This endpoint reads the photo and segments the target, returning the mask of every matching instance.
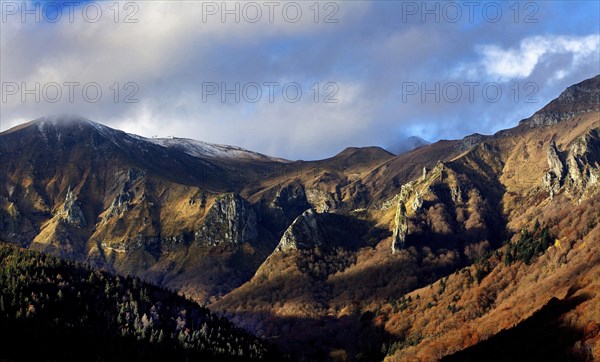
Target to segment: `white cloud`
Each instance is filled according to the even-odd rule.
[[[315,104],[312,91],[304,87],[302,99],[296,104],[277,99],[271,104],[265,98],[251,107],[243,102],[225,107],[217,100],[201,103],[197,102],[197,97],[181,98],[179,106],[183,109],[179,114],[158,105],[144,102],[127,114],[118,117],[97,120],[107,124],[118,124],[120,129],[148,137],[156,136],[163,137],[171,136],[193,138],[213,143],[240,145],[255,151],[278,156],[302,155],[303,159],[312,159],[335,154],[349,145],[349,139],[353,140],[350,144],[366,146],[371,145],[367,137],[361,140],[357,135],[367,134],[371,125],[370,118],[374,110],[370,100],[365,95],[365,91],[359,83],[341,82],[336,97],[339,103],[323,103],[322,100]]]
[[[597,66],[598,36],[583,37],[539,36],[535,27],[529,27],[523,41],[499,31],[484,32],[458,24],[413,22],[401,23],[400,2],[338,1],[337,23],[314,23],[312,2],[297,2],[303,6],[302,20],[297,23],[286,22],[278,11],[272,24],[266,19],[258,23],[222,23],[219,15],[202,22],[202,1],[143,1],[138,3],[137,23],[113,22],[112,2],[98,2],[103,8],[103,16],[98,23],[84,22],[79,15],[74,23],[21,23],[19,16],[9,17],[0,34],[1,77],[3,82],[28,83],[99,82],[104,96],[99,103],[83,102],[80,93],[72,103],[65,97],[58,103],[22,101],[19,94],[2,103],[0,130],[48,114],[74,113],[136,134],[187,137],[211,142],[233,144],[277,156],[292,158],[326,157],[348,146],[393,143],[398,134],[412,129],[431,139],[457,137],[466,132],[486,132],[487,123],[467,122],[492,109],[490,104],[421,102],[417,95],[411,103],[401,102],[402,81],[435,82],[517,78],[554,77],[559,88],[592,75]],[[304,93],[303,100],[295,105],[284,101],[279,96],[276,102],[240,103],[202,102],[201,85],[203,81],[232,83],[237,82],[300,82]],[[314,103],[310,87],[315,82],[335,82],[339,84],[338,104]],[[139,103],[123,103],[125,82],[137,82]],[[117,81],[121,87],[118,102],[114,102],[111,87]],[[473,49],[472,43],[507,44],[504,48],[497,45]],[[122,19],[127,12],[122,7],[129,2],[120,2]],[[549,94],[554,97],[561,89],[549,89]],[[330,12],[320,9],[321,19]],[[506,104],[504,108],[522,106]],[[467,64],[467,59],[480,59]]]
[[[482,46],[479,51],[482,57],[479,63],[487,75],[505,81],[513,79],[524,79],[531,75],[535,68],[552,56],[568,54],[572,56],[572,62],[569,67],[578,67],[582,62],[598,61],[600,35],[596,34],[582,37],[552,36],[535,36],[526,38],[521,41],[518,48],[504,49],[495,45]],[[556,70],[562,74],[561,79],[569,69]]]

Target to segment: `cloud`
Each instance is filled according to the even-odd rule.
[[[586,63],[598,62],[600,35],[596,34],[587,36],[578,37],[556,36],[536,36],[523,39],[517,48],[504,49],[495,45],[485,45],[480,48],[481,58],[480,63],[487,76],[497,78],[506,81],[514,79],[523,79],[529,77],[539,64],[547,61],[552,57],[568,54],[572,60],[568,68],[574,68]],[[568,69],[559,69],[555,71],[563,78]]]
[[[564,10],[556,11],[556,2],[540,3],[540,24],[515,24],[507,2],[501,22],[470,21],[465,16],[462,22],[425,21],[418,15],[403,18],[403,2],[322,2],[317,15],[311,2],[299,2],[303,16],[295,23],[284,18],[293,14],[292,2],[277,2],[272,23],[262,1],[262,19],[251,23],[240,13],[238,23],[228,14],[224,22],[221,13],[207,15],[207,7],[223,2],[177,1],[119,2],[119,21],[115,21],[113,2],[90,2],[102,7],[102,17],[96,22],[86,21],[81,14],[87,3],[75,8],[74,22],[64,16],[58,23],[22,21],[20,15],[8,16],[0,34],[1,75],[4,101],[0,110],[0,130],[48,114],[73,113],[145,136],[176,136],[234,145],[290,159],[326,158],[348,146],[388,145],[405,136],[418,135],[430,140],[461,137],[472,132],[489,133],[514,123],[535,111],[569,85],[598,73],[598,14],[594,4],[577,7],[578,19],[587,19],[576,27],[564,22]],[[403,83],[412,82],[427,87],[475,80],[482,82],[499,81],[504,89],[503,99],[494,103],[485,100],[480,91],[473,103],[464,97],[455,102],[426,100],[417,95],[403,102]],[[538,83],[537,104],[514,103],[509,88],[513,80]],[[223,88],[232,89],[238,84],[240,91],[259,83],[263,96],[257,103],[246,100],[243,93],[221,100]],[[285,84],[297,84],[303,92],[299,102],[287,101],[282,93]],[[272,103],[269,99],[267,83],[278,83]],[[205,85],[216,84],[220,89],[215,95],[207,95]],[[67,85],[70,81],[78,83],[71,102]],[[56,88],[57,84],[62,92],[59,102],[50,102]],[[97,102],[90,101],[98,85],[103,95]],[[17,93],[5,92],[7,84],[19,87]],[[334,91],[337,103],[323,102]],[[23,94],[22,85],[38,95]],[[138,22],[124,22],[127,15]],[[291,12],[284,16],[282,10],[287,6]],[[239,2],[240,10],[249,3]]]
[[[214,102],[196,103],[197,97],[191,96],[187,99],[180,99],[180,113],[173,112],[172,108],[164,108],[156,104],[145,102],[129,114],[113,119],[105,119],[106,124],[118,123],[121,128],[128,132],[141,134],[149,137],[154,135],[188,137],[193,136],[208,142],[222,143],[225,138],[229,144],[243,145],[247,148],[268,154],[281,155],[292,155],[292,158],[313,159],[336,153],[348,146],[348,139],[353,139],[352,144],[370,146],[369,139],[360,139],[357,134],[368,134],[371,123],[368,121],[373,108],[360,85],[349,82],[339,83],[339,91],[335,96],[337,103],[315,103],[312,91],[305,95],[296,103],[282,101],[270,102],[260,102],[251,106],[243,102],[231,104],[224,108],[217,98]],[[245,112],[249,114],[245,117],[239,117]],[[168,130],[169,134],[165,134],[163,130]],[[282,96],[275,95],[276,99]]]

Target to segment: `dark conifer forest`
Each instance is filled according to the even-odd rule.
[[[129,361],[138,360],[163,361],[224,361],[277,359],[281,358],[271,346],[234,326],[230,322],[211,313],[208,309],[172,292],[143,282],[136,278],[116,276],[100,271],[94,271],[79,263],[60,260],[51,256],[6,245],[0,245],[0,353],[0,359],[50,361]]]

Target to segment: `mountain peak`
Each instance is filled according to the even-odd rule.
[[[600,74],[594,77],[568,87],[554,100],[552,101],[537,113],[541,113],[553,111],[560,111],[571,110],[575,108],[582,110],[593,110],[598,109],[600,102]]]
[[[72,114],[55,114],[41,117],[34,120],[11,128],[1,133],[2,136],[15,135],[19,134],[23,137],[40,137],[47,143],[49,139],[59,143],[67,135],[77,141],[81,141],[85,138],[94,135],[98,135],[113,141],[121,135],[126,135],[126,133],[93,121],[81,116]]]
[[[594,77],[568,87],[555,99],[553,100],[531,117],[520,122],[520,124],[528,125],[530,128],[555,124],[582,113],[600,110],[600,74]]]
[[[472,134],[464,137],[459,143],[456,147],[462,152],[463,152],[470,149],[489,138],[489,136],[483,135],[478,133],[474,133]]]
[[[411,136],[400,140],[395,144],[387,148],[388,151],[395,155],[399,155],[430,144],[431,143],[420,137],[416,136]]]
[[[104,129],[108,127],[96,122],[90,120],[82,116],[74,114],[56,114],[52,115],[49,115],[38,118],[26,124],[29,125],[34,125],[40,128],[48,127],[59,128],[66,128],[74,126],[78,126],[80,127],[87,126],[91,126],[97,129]]]
[[[92,123],[96,123],[82,116],[75,114],[71,114],[66,113],[62,114],[54,114],[41,117],[31,122],[36,123],[51,123],[56,125],[61,124],[71,124],[86,123],[90,124]]]
[[[376,146],[368,146],[366,147],[348,147],[333,157],[338,158],[361,157],[371,157],[373,158],[394,156],[390,152],[380,147]]]
[[[16,126],[2,133],[2,135],[6,135],[26,132],[32,137],[40,137],[47,143],[49,139],[55,142],[65,141],[65,135],[70,135],[76,141],[80,141],[89,136],[99,136],[122,148],[137,147],[146,150],[148,145],[162,149],[167,149],[186,154],[195,158],[220,159],[273,162],[278,163],[286,163],[291,161],[280,158],[265,155],[234,146],[209,143],[192,139],[171,137],[167,138],[147,138],[112,128],[78,115],[70,114],[59,114],[41,117],[27,123]]]

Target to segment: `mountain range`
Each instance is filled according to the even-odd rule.
[[[333,157],[315,161],[290,161],[233,147],[177,138],[161,139],[135,136],[77,116],[44,117],[0,133],[0,240],[118,275],[134,276],[161,287],[177,291],[258,336],[268,339],[293,359],[306,360],[600,360],[600,278],[600,75],[568,87],[558,98],[512,128],[488,136],[475,134],[460,140],[444,140],[429,144],[418,142],[404,150],[391,149],[396,155],[378,147],[348,148]]]

